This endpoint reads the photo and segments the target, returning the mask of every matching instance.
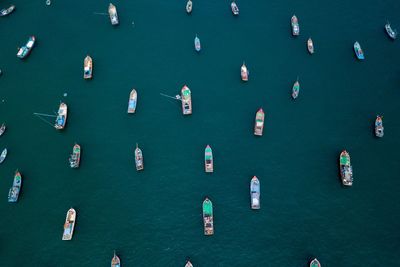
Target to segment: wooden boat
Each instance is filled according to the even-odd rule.
[[[190,89],[185,85],[184,85],[181,90],[181,95],[182,109],[183,115],[188,115],[192,114],[192,108],[191,93]]]
[[[0,135],[1,137],[4,133],[6,129],[6,125],[3,123],[0,128]]]
[[[143,170],[144,169],[143,156],[141,149],[138,146],[138,144],[136,144],[135,155],[135,163],[137,171]]]
[[[359,60],[363,60],[365,59],[363,51],[361,48],[360,44],[356,41],[354,44],[354,50],[356,55]]]
[[[210,200],[206,197],[204,201],[203,202],[202,209],[203,207],[203,216],[204,230],[204,234],[207,235],[213,235],[214,231],[213,220],[213,206],[211,200]]]
[[[201,45],[200,40],[197,35],[197,33],[194,40],[195,50],[198,52],[200,52],[201,48]]]
[[[191,264],[190,260],[187,260],[186,265],[185,263],[185,267],[193,267],[192,262]]]
[[[397,38],[397,31],[393,29],[392,28],[389,22],[388,21],[385,25],[385,29],[389,37],[394,40]]]
[[[116,254],[114,250],[114,255],[111,262],[111,267],[119,267],[121,266],[120,259]]]
[[[0,10],[0,16],[6,16],[13,12],[15,9],[15,5],[11,5],[10,7],[3,9]]]
[[[92,77],[93,67],[93,63],[92,58],[88,55],[87,55],[84,60],[84,79],[91,79]]]
[[[241,67],[241,77],[242,81],[248,81],[249,72],[244,62],[243,63]]]
[[[137,93],[135,89],[131,89],[133,90],[130,93],[130,95],[128,103],[128,111],[126,112],[131,113],[135,113],[137,102]]]
[[[112,25],[118,25],[119,23],[117,11],[115,6],[111,3],[110,2],[108,9],[108,11],[110,19]]]
[[[293,15],[291,19],[292,35],[294,36],[298,36],[299,34],[300,29],[299,26],[298,20],[296,16],[297,15]]]
[[[260,183],[257,177],[255,176],[252,177],[250,184],[250,191],[251,205],[251,209],[260,209]]]
[[[0,156],[0,164],[4,161],[7,155],[7,148],[5,148],[2,152]]]
[[[193,6],[193,4],[191,0],[188,0],[186,6],[186,12],[189,14],[191,14]]]
[[[60,103],[60,104],[54,127],[59,130],[60,130],[64,129],[67,119],[67,105],[64,103]]]
[[[321,265],[319,261],[315,258],[310,262],[309,267],[321,267]]]
[[[80,164],[80,161],[81,149],[80,145],[76,144],[75,144],[73,148],[73,150],[72,154],[71,154],[69,159],[70,167],[73,168],[78,168]]]
[[[205,172],[210,173],[214,172],[213,171],[213,155],[211,147],[208,144],[205,149]]]
[[[22,59],[28,56],[30,53],[35,43],[35,36],[30,36],[26,44],[20,48],[19,49],[17,53],[17,57],[21,59]]]
[[[383,137],[384,135],[384,130],[382,117],[378,115],[375,121],[375,133],[376,137]]]
[[[19,171],[17,169],[14,176],[13,184],[9,191],[8,198],[8,202],[17,202],[20,192],[22,184],[22,177]]]
[[[339,163],[340,167],[340,173],[343,185],[348,186],[352,186],[353,180],[353,172],[351,164],[350,159],[349,153],[345,150],[343,150],[340,155]]]
[[[231,4],[231,9],[234,16],[239,15],[239,9],[236,3],[235,2],[234,0]]]
[[[67,211],[67,213],[64,225],[64,229],[63,233],[62,240],[71,240],[73,235],[75,223],[76,221],[76,213],[75,209],[71,208]]]
[[[313,54],[314,52],[314,47],[313,42],[311,38],[309,38],[307,42],[307,48],[310,54]]]
[[[262,108],[260,108],[257,112],[255,117],[254,134],[254,135],[258,136],[262,136],[263,132],[264,122],[265,114]]]
[[[297,98],[299,94],[300,86],[298,79],[297,79],[292,88],[292,98],[295,99]]]

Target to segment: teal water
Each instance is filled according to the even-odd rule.
[[[185,13],[185,1],[116,1],[121,24],[113,29],[107,16],[93,14],[107,12],[108,1],[53,1],[49,8],[43,1],[15,1],[16,11],[7,18],[0,18],[0,67],[3,71],[0,81],[0,120],[7,122],[8,130],[0,139],[0,148],[7,147],[10,155],[0,167],[0,244],[1,266],[109,266],[114,249],[120,257],[123,266],[184,266],[186,257],[191,257],[194,266],[306,266],[311,257],[318,257],[323,267],[400,265],[398,257],[400,243],[399,160],[400,113],[398,101],[400,97],[399,40],[391,42],[382,28],[387,19],[400,31],[399,4],[397,0],[373,1],[282,1],[239,0],[240,16],[232,17],[229,1],[195,1],[192,16]],[[66,130],[59,132],[34,116],[32,112],[53,113],[61,100],[69,105],[69,115]],[[354,186],[343,189],[338,174],[338,155],[343,148],[351,154],[354,171]],[[203,237],[201,204],[206,194],[214,202],[215,236]],[[176,95],[185,83],[191,88],[193,99],[193,116],[183,117],[178,101],[162,97],[160,93]],[[77,222],[72,242],[61,241],[66,212],[71,206],[77,210]],[[261,211],[250,211],[249,181],[256,174],[261,181]],[[7,196],[16,168],[23,174],[23,187],[18,204],[7,204]],[[14,54],[32,33],[37,37],[37,44],[28,58],[22,62]],[[262,138],[253,137],[254,115],[260,106],[266,111],[266,124]],[[67,161],[75,141],[83,147],[80,169],[70,170]],[[215,160],[214,174],[204,174],[204,148],[208,143],[212,146]],[[83,58],[89,53],[94,60],[94,80],[83,81]],[[143,150],[145,170],[139,173],[135,170],[133,153],[136,141]],[[133,87],[138,91],[138,105],[136,115],[126,114],[129,92]],[[384,115],[385,137],[377,140],[373,133],[373,123],[377,114]],[[294,12],[300,20],[300,37],[291,38],[290,19]],[[364,62],[356,61],[352,47],[357,39],[367,55]],[[301,83],[300,96],[295,102],[290,99],[291,87],[298,75]],[[247,84],[240,82],[240,66],[244,60],[249,68],[250,80]],[[306,49],[306,40],[311,36],[314,41],[316,53],[310,57]],[[194,50],[193,40],[197,32],[203,44],[199,55]],[[0,3],[2,8],[12,3],[7,0]]]

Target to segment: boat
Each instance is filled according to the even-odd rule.
[[[299,34],[300,29],[299,26],[298,20],[296,16],[297,15],[293,15],[291,19],[292,35],[294,36],[298,36]]]
[[[192,114],[192,108],[191,93],[190,89],[185,85],[184,85],[181,90],[181,94],[182,108],[183,115],[188,115]]]
[[[1,137],[4,133],[6,129],[6,125],[3,123],[0,128],[0,135]]]
[[[241,67],[241,77],[242,81],[248,81],[249,72],[244,62],[243,63]]]
[[[188,0],[186,6],[186,11],[189,15],[192,11],[193,4],[191,0]]]
[[[13,182],[13,186],[10,188],[8,198],[8,202],[17,202],[20,192],[22,184],[22,178],[20,172],[17,170],[15,173]]]
[[[64,225],[64,229],[63,233],[62,240],[71,240],[73,235],[75,223],[76,221],[76,213],[75,209],[71,208],[67,211],[67,213]]]
[[[92,77],[93,67],[93,63],[92,58],[88,55],[87,55],[84,60],[84,79],[91,79]]]
[[[0,16],[6,16],[13,12],[15,9],[15,5],[11,5],[10,7],[3,9],[0,10]]]
[[[235,2],[234,0],[231,4],[231,9],[234,16],[239,15],[239,9],[236,3]]]
[[[394,40],[397,38],[397,31],[391,28],[391,26],[389,22],[388,21],[385,25],[385,29],[390,38]]]
[[[343,150],[340,155],[340,161],[339,159],[340,167],[340,173],[343,185],[348,186],[352,186],[353,180],[353,172],[351,164],[350,159],[349,153],[345,150]]]
[[[110,2],[108,9],[108,11],[112,26],[113,25],[118,25],[119,23],[117,11],[115,6],[111,3]]]
[[[32,49],[35,43],[35,36],[30,36],[26,44],[20,48],[19,49],[17,53],[17,57],[21,59],[22,59],[28,56]]]
[[[213,217],[213,206],[211,200],[207,199],[209,198],[207,196],[204,201],[202,206],[203,212],[204,233],[204,235],[212,235],[214,234]]]
[[[137,171],[143,170],[144,168],[143,159],[143,155],[141,150],[138,146],[138,144],[136,144],[135,155],[135,163]]]
[[[67,105],[64,103],[60,103],[59,109],[57,115],[54,127],[59,130],[65,129],[64,128],[66,123],[67,117]]]
[[[297,79],[292,88],[292,98],[295,99],[297,98],[299,94],[300,86],[298,79]]]
[[[364,60],[365,57],[364,56],[363,50],[361,48],[360,44],[356,41],[354,44],[354,50],[356,55],[359,60]]]
[[[4,161],[7,155],[7,148],[5,148],[2,152],[0,156],[0,164]]]
[[[187,260],[186,265],[185,263],[185,267],[193,267],[193,266],[190,260]]]
[[[46,5],[49,6],[51,5],[51,0],[46,0]]]
[[[214,172],[213,171],[213,155],[211,147],[208,144],[205,149],[205,172],[210,173]]]
[[[114,250],[114,255],[111,262],[111,267],[119,267],[121,266],[120,259],[116,254]]]
[[[309,38],[307,42],[307,48],[310,54],[313,54],[314,52],[314,47],[313,42],[311,38]]]
[[[384,130],[382,118],[384,117],[378,115],[375,121],[375,133],[376,137],[383,137],[384,135]]]
[[[137,93],[135,89],[131,89],[133,90],[130,93],[130,95],[128,103],[128,111],[126,112],[131,113],[135,113],[137,102]]]
[[[265,114],[262,108],[260,108],[257,112],[255,117],[254,134],[254,135],[258,136],[262,136],[263,132],[264,122]]]
[[[321,267],[321,265],[319,261],[315,258],[310,262],[309,267]]]
[[[73,150],[72,154],[71,154],[69,159],[70,167],[73,168],[78,168],[80,164],[80,161],[81,149],[80,145],[76,144],[75,144],[73,148]]]
[[[260,209],[260,183],[257,177],[255,176],[252,177],[250,184],[250,189],[251,205],[251,209]]]
[[[200,40],[197,35],[196,33],[196,36],[194,40],[195,50],[198,52],[200,52],[201,48],[201,45]]]

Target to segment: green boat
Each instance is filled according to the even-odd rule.
[[[210,200],[206,197],[204,201],[203,202],[203,214],[204,230],[204,234],[207,235],[213,235],[214,231],[213,222],[213,208],[211,200]]]

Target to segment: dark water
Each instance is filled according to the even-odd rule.
[[[186,1],[116,1],[121,24],[113,29],[107,16],[93,14],[107,12],[108,1],[53,1],[49,8],[44,1],[10,1],[1,1],[1,8],[13,3],[18,7],[10,17],[0,19],[0,67],[4,70],[0,82],[0,121],[7,122],[8,130],[0,139],[0,148],[7,147],[10,155],[0,167],[0,211],[0,244],[1,266],[109,266],[114,249],[125,266],[183,266],[188,256],[196,266],[306,266],[312,257],[317,257],[324,267],[357,266],[400,266],[398,255],[400,246],[399,157],[400,40],[393,42],[385,35],[383,27],[387,19],[400,31],[399,0],[369,1],[238,1],[240,17],[232,17],[229,1],[194,1],[193,15],[185,14]],[[57,110],[60,99],[69,105],[69,115],[66,130],[59,132],[34,116],[33,112],[51,113]],[[343,148],[350,152],[354,170],[353,188],[343,188],[338,177],[338,155]],[[214,201],[215,235],[211,237],[202,236],[201,202],[206,194]],[[191,88],[193,97],[193,116],[183,117],[178,102],[161,96],[159,92],[175,96],[185,83]],[[78,216],[73,241],[61,241],[65,214],[71,206],[77,210]],[[249,180],[256,174],[261,181],[261,211],[251,211],[249,207]],[[18,204],[7,204],[7,194],[17,167],[23,175],[23,188]],[[255,138],[252,132],[255,113],[260,106],[266,111],[266,125],[263,138]],[[37,45],[26,60],[16,58],[16,47],[22,45],[33,33],[37,38]],[[68,158],[75,141],[83,148],[81,167],[75,171],[68,167]],[[216,171],[211,175],[204,174],[203,159],[206,143],[213,147]],[[83,60],[87,53],[94,58],[94,80],[83,81]],[[133,152],[137,141],[145,156],[145,171],[135,172]],[[377,114],[384,115],[385,137],[379,140],[374,137],[372,125]],[[137,114],[126,114],[129,92],[133,87],[139,92]],[[301,34],[298,38],[291,38],[289,22],[294,12],[299,18]],[[352,47],[357,39],[367,55],[364,62],[356,61]],[[298,75],[301,83],[300,97],[294,102],[290,97],[291,86]],[[244,60],[250,71],[250,81],[245,84],[240,81],[240,66]],[[306,41],[311,35],[317,52],[311,56],[306,52]],[[202,41],[202,53],[195,54],[193,42],[196,32]]]

